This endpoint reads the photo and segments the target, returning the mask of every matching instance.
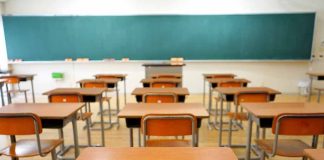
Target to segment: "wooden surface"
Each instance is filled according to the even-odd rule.
[[[33,74],[3,74],[5,75],[0,75],[0,78],[5,78],[14,77],[25,78],[29,79],[34,77],[35,76],[37,75]]]
[[[324,76],[324,72],[308,72],[305,74],[312,76]]]
[[[48,95],[62,93],[60,94],[65,93],[77,93],[81,95],[88,95],[95,96],[100,95],[106,91],[106,89],[104,88],[57,88],[52,90],[51,90],[44,93],[42,94],[44,95]]]
[[[69,117],[76,112],[85,105],[83,104],[85,103],[35,103],[37,104],[29,103],[18,103],[14,104],[10,104],[0,108],[0,113],[33,113],[37,115],[42,119],[64,119]]]
[[[207,73],[209,74],[204,74],[202,75],[206,78],[210,78],[214,76],[231,76],[236,77],[236,75],[235,74],[227,73],[217,73],[215,74],[211,73]]]
[[[218,88],[214,88],[213,90],[222,94],[228,95],[239,94],[241,92],[250,92],[248,91],[255,92],[253,91],[259,92],[257,91],[264,92],[262,91],[267,92],[270,94],[281,94],[281,92],[270,88],[264,87],[216,87]]]
[[[124,78],[128,75],[126,74],[97,74],[93,76],[96,77],[96,78],[102,76],[115,76],[117,78]]]
[[[162,82],[168,82],[177,83],[181,83],[182,81],[181,79],[169,78],[160,78],[156,79],[150,78],[145,78],[147,79],[143,79],[139,82],[143,83],[147,83]]]
[[[172,76],[175,76],[177,78],[182,78],[182,74],[174,73],[156,73],[158,74],[153,74],[152,73],[151,78],[157,78],[159,76],[170,76],[168,75]]]
[[[324,160],[324,149],[305,149],[304,152],[306,156],[312,160]]]
[[[132,95],[143,95],[147,93],[173,93],[177,95],[189,95],[189,90],[186,88],[135,88],[132,93]]]
[[[108,79],[83,79],[76,82],[82,84],[84,83],[95,82],[110,84],[116,84],[121,80],[118,78],[110,78]]]
[[[211,147],[199,147],[201,148],[193,147],[195,148],[189,147],[158,147],[136,148],[101,148],[95,147],[97,148],[91,147],[93,148],[88,148],[82,151],[80,155],[77,160],[132,160],[237,160],[237,158],[232,150],[229,148],[221,147],[223,148]]]
[[[240,82],[244,83],[248,83],[252,82],[246,79],[239,79],[225,78],[211,78],[206,80],[210,83],[220,83],[224,82],[222,83],[229,82]]]
[[[254,115],[259,118],[273,118],[273,117],[282,113],[302,113],[300,114],[307,113],[323,113],[324,115],[324,108],[323,104],[313,103],[293,102],[286,102],[288,103],[282,102],[278,102],[274,103],[242,103],[241,106]]]
[[[140,118],[145,115],[153,113],[158,114],[172,114],[183,113],[192,114],[199,118],[205,118],[209,117],[209,115],[205,108],[202,104],[198,103],[128,103],[130,104],[126,104],[126,105],[118,115],[118,117],[123,118]]]

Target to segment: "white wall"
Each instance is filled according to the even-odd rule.
[[[10,0],[5,3],[5,14],[10,15],[127,15],[150,14],[223,14],[270,13],[303,12],[317,12],[313,48],[314,54],[318,55],[320,50],[320,45],[324,38],[324,0],[312,0],[308,1],[302,0],[198,0],[117,0],[54,0]],[[255,62],[251,63],[241,62],[233,62],[229,63],[217,62],[204,63],[196,62],[191,62],[184,68],[184,85],[189,87],[190,91],[197,93],[202,91],[202,80],[201,73],[216,72],[231,72],[236,73],[240,76],[252,80],[252,85],[264,85],[276,88],[284,92],[297,92],[297,81],[306,77],[305,73],[309,68],[307,62]],[[25,64],[16,64],[12,65],[17,73],[32,72],[38,74],[36,79],[41,85],[36,87],[38,94],[46,89],[58,85],[73,85],[75,80],[82,77],[88,77],[94,73],[99,71],[106,72],[120,72],[129,74],[128,86],[130,86],[129,91],[134,87],[139,85],[138,80],[144,77],[144,70],[139,63],[129,63],[125,64],[115,63],[111,64],[95,63],[80,64],[74,65],[74,70],[69,67],[65,68],[59,64],[28,64],[28,70]],[[50,71],[59,69],[65,69],[69,76],[74,75],[74,79],[69,79],[65,82],[61,82],[57,84],[48,79]],[[323,60],[316,58],[313,62],[312,70],[322,70]],[[46,67],[50,67],[50,69],[43,69]]]

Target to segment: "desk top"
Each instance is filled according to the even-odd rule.
[[[118,78],[111,78],[107,79],[84,79],[77,81],[77,83],[81,83],[81,84],[85,83],[94,82],[102,83],[111,84],[115,84],[119,82],[121,80]]]
[[[324,76],[324,72],[308,72],[305,74],[307,74],[311,76]]]
[[[183,113],[187,113],[195,115],[196,117],[203,118],[207,118],[210,116],[209,115],[205,108],[202,104],[198,103],[129,103],[124,107],[118,115],[119,118],[140,118],[147,114],[155,113],[156,114],[175,114],[179,113],[179,114]]]
[[[324,160],[324,149],[305,149],[304,152],[307,157],[312,159],[313,160]]]
[[[255,92],[253,91],[268,92],[270,94],[280,94],[282,93],[278,91],[267,87],[217,87],[213,89],[215,91],[225,95],[232,95],[239,94],[241,92]]]
[[[132,95],[142,95],[148,93],[173,93],[179,95],[189,95],[189,90],[186,88],[135,88],[132,93]]]
[[[85,95],[94,96],[101,95],[106,91],[108,90],[105,88],[57,88],[52,90],[42,93],[44,94],[42,95],[48,95],[62,93],[60,94],[65,93],[77,93],[81,95]]]
[[[150,78],[145,78],[147,79],[143,79],[142,78],[141,83],[147,83],[162,82],[170,82],[177,83],[181,83],[182,81],[181,79],[169,78],[154,78],[156,79]]]
[[[242,103],[241,106],[247,110],[250,113],[259,118],[272,118],[282,113],[302,113],[300,114],[307,113],[323,113],[324,115],[324,106],[323,104],[313,103],[293,102],[288,103],[282,102],[275,102],[273,103]]]
[[[233,77],[233,78],[237,76],[235,74],[227,73],[218,73],[212,74],[214,73],[207,73],[209,74],[204,74],[202,75],[206,78],[210,78],[218,76],[221,77],[225,76],[232,77]]]
[[[12,77],[27,78],[34,78],[32,77],[36,76],[36,74],[3,74],[5,75],[0,75],[0,78],[8,78]]]
[[[123,78],[124,78],[128,75],[126,74],[97,74],[93,76],[97,78],[100,77],[106,77],[104,76],[110,77]]]
[[[10,104],[0,108],[0,113],[33,113],[37,115],[42,119],[65,119],[69,117],[75,113],[84,106],[84,103],[34,103],[36,104],[30,103],[18,103],[16,104]]]
[[[160,76],[175,76],[175,77],[180,79],[181,77],[182,79],[182,74],[178,73],[156,73],[154,74],[153,74],[149,77],[154,78],[158,78]]]
[[[234,153],[230,148],[224,147],[149,147],[133,148],[127,147],[119,148],[97,147],[91,147],[83,150],[77,160],[137,160],[199,160],[238,160]]]
[[[210,83],[220,83],[224,82],[222,83],[227,82],[240,82],[244,83],[248,83],[252,82],[246,79],[240,79],[226,78],[211,78],[206,80]]]

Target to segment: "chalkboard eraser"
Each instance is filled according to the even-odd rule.
[[[88,58],[77,58],[76,61],[79,62],[87,62],[91,60]]]
[[[67,58],[66,57],[65,62],[72,62],[74,60],[71,58]]]
[[[128,62],[129,60],[129,58],[122,58],[121,61],[124,62]]]

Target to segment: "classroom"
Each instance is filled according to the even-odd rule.
[[[29,0],[0,0],[0,160],[140,160],[298,160],[324,160],[324,0],[318,0],[160,0]]]

